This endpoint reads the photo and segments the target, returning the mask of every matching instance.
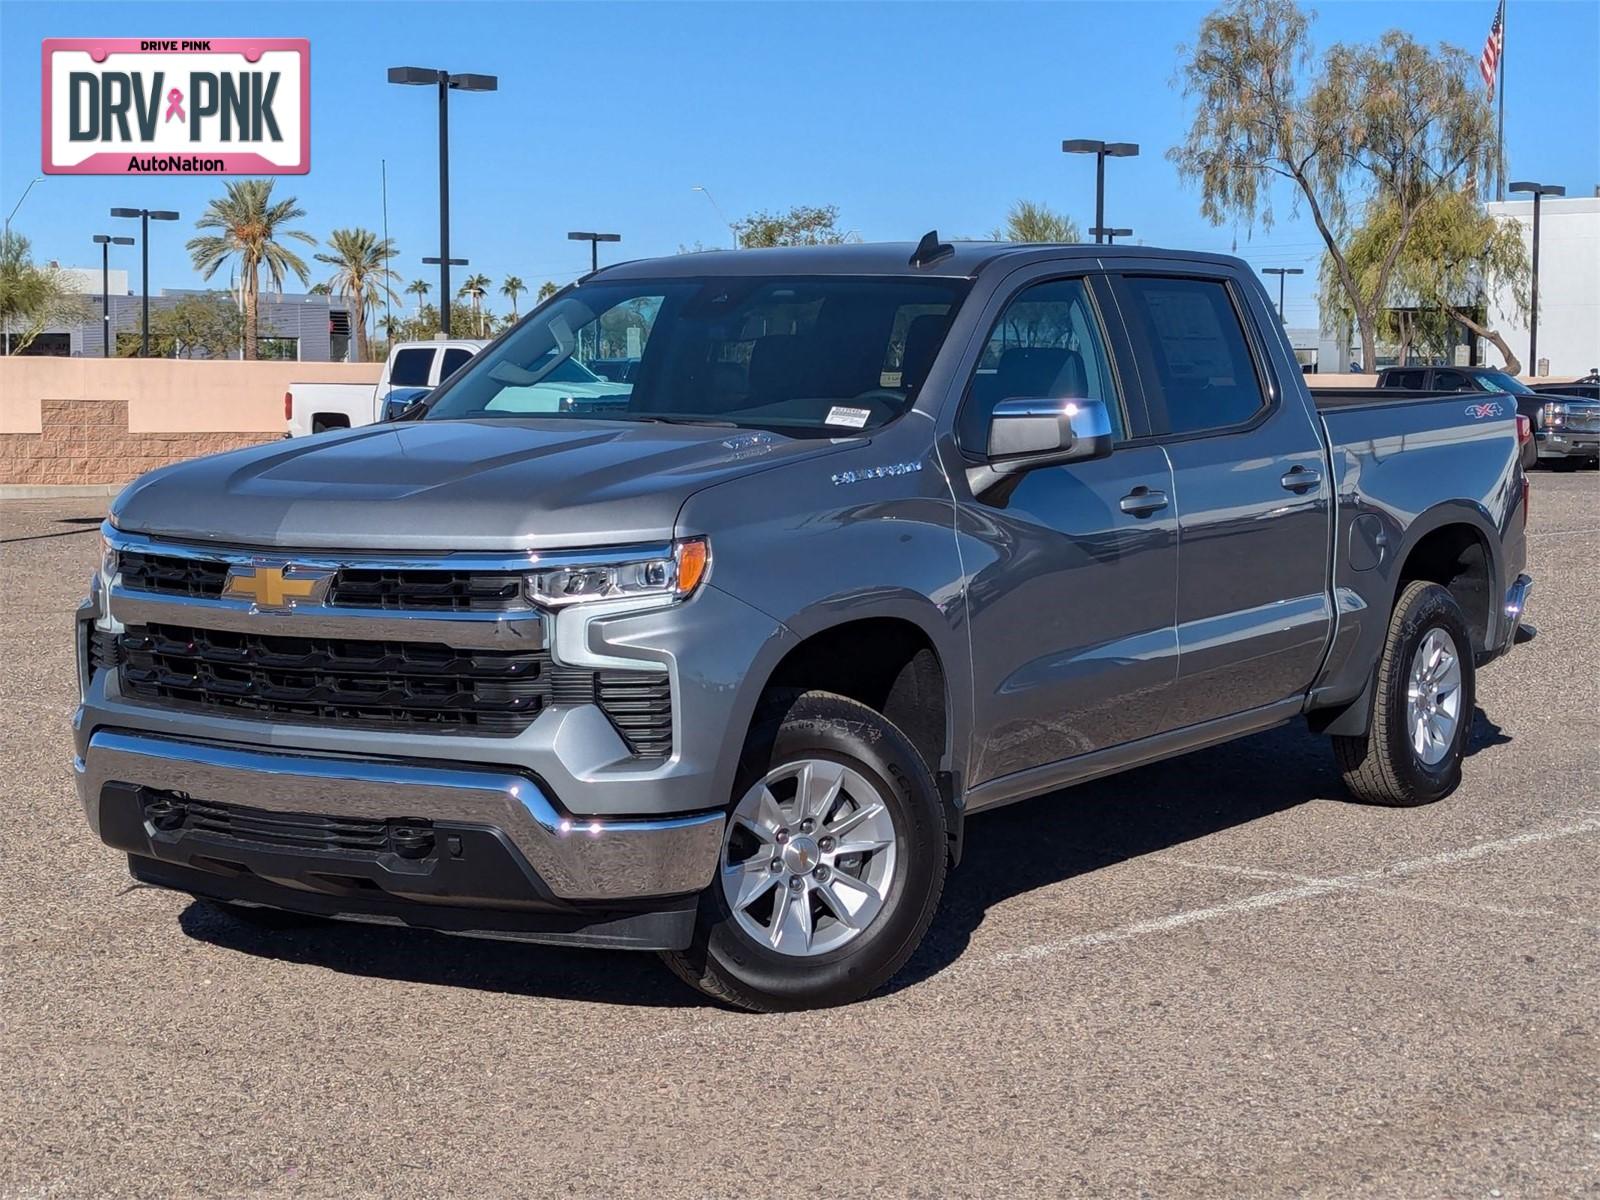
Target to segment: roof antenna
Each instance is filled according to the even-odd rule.
[[[918,268],[934,264],[954,254],[954,247],[948,243],[942,243],[936,230],[931,230],[922,237],[907,264]]]

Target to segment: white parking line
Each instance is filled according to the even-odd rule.
[[[1359,873],[1326,879],[1313,879],[1295,886],[1257,894],[1221,904],[1186,911],[995,954],[988,961],[994,964],[1030,960],[1168,931],[1201,922],[1248,913],[1322,895],[1361,890],[1378,881],[1489,857],[1532,844],[1600,832],[1600,819],[1590,818],[1554,829],[1534,830],[1502,839],[1401,862]],[[1159,857],[1155,860],[1190,866],[1215,866]],[[1241,874],[1252,872],[1250,868],[1235,868]]]

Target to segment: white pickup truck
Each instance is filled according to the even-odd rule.
[[[371,424],[380,419],[389,391],[400,388],[431,388],[450,376],[488,343],[483,341],[461,340],[439,340],[400,343],[392,348],[376,385],[337,383],[294,383],[285,394],[285,417],[290,437]]]

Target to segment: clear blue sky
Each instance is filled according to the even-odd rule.
[[[1173,83],[1177,45],[1193,36],[1207,3],[899,4],[316,3],[104,4],[0,0],[0,202],[7,212],[39,167],[40,39],[52,36],[306,36],[312,46],[312,172],[278,182],[308,210],[302,227],[322,239],[335,225],[381,226],[379,160],[388,160],[390,228],[402,280],[437,275],[417,260],[437,252],[436,120],[431,92],[386,85],[388,65],[417,65],[498,74],[500,92],[452,100],[452,251],[491,276],[566,282],[587,267],[588,247],[564,240],[569,229],[620,231],[625,241],[605,254],[637,258],[730,240],[696,183],[708,186],[728,217],[799,202],[838,204],[843,225],[869,240],[914,239],[933,226],[948,235],[986,236],[1019,196],[1044,201],[1092,225],[1093,159],[1059,153],[1063,136],[1139,141],[1142,157],[1108,163],[1108,220],[1151,244],[1238,251],[1257,265],[1305,266],[1309,276],[1290,284],[1289,323],[1312,324],[1318,239],[1306,221],[1283,219],[1271,235],[1209,226],[1163,156],[1186,128],[1186,104]],[[1600,7],[1591,0],[1509,0],[1507,137],[1512,177],[1530,176],[1587,196],[1600,178]],[[133,232],[105,215],[112,205],[177,208],[185,220],[152,236],[152,288],[199,286],[182,247],[207,200],[221,190],[217,179],[51,176],[33,189],[13,224],[33,240],[36,256],[74,265],[95,263],[93,232]],[[1322,4],[1313,32],[1318,43],[1373,38],[1391,26],[1479,51],[1494,15],[1494,0]],[[137,253],[122,252],[137,290]]]

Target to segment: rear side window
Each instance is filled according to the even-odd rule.
[[[413,348],[397,351],[391,368],[390,385],[395,387],[418,386],[427,386],[429,382],[428,376],[433,356],[435,352],[432,348]]]
[[[1239,317],[1225,285],[1218,281],[1174,278],[1129,276],[1122,281],[1127,320],[1150,370],[1142,371],[1154,434],[1190,434],[1248,423],[1266,403]]]
[[[447,348],[443,353],[440,375],[441,382],[449,377],[472,357],[472,352],[462,348]]]
[[[1420,390],[1425,387],[1425,372],[1421,370],[1398,370],[1388,372],[1383,378],[1382,386],[1386,388]]]

